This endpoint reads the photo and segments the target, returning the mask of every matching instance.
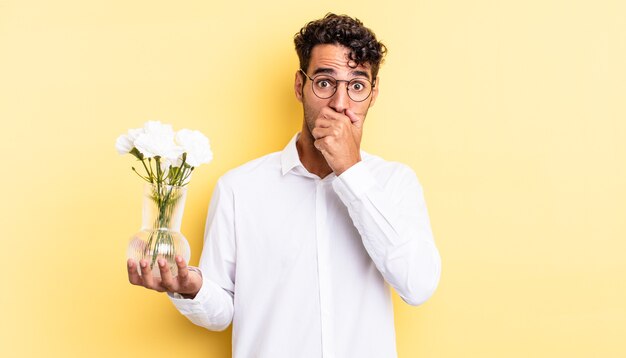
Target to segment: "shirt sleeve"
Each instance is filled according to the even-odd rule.
[[[411,168],[400,164],[396,164],[390,177],[384,183],[380,183],[362,160],[340,175],[333,183],[333,188],[347,208],[350,216],[362,239],[365,249],[384,278],[397,292],[406,303],[413,305],[422,304],[433,294],[439,282],[441,267],[440,255],[435,245],[421,185]]]
[[[234,310],[233,300],[234,296],[234,284],[235,264],[234,209],[232,194],[220,180],[217,184],[212,197],[206,223],[204,244],[199,267],[202,273],[203,281],[202,287],[194,299],[184,299],[180,295],[170,294],[169,296],[176,308],[192,322],[197,325],[211,330],[220,331],[226,329],[232,321]]]

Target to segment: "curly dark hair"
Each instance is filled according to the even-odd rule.
[[[338,44],[344,46],[350,50],[350,60],[357,64],[356,66],[370,63],[373,79],[376,78],[379,68],[387,51],[385,45],[378,41],[374,33],[359,20],[345,15],[337,15],[332,13],[328,13],[321,19],[312,21],[306,24],[294,37],[295,48],[299,58],[301,69],[306,72],[308,68],[312,51],[315,46],[321,44]]]

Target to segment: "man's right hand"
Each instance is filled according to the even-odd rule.
[[[140,260],[139,264],[142,275],[139,274],[137,265],[135,261],[131,259],[127,260],[128,277],[131,284],[140,286],[160,292],[177,293],[181,294],[184,298],[193,299],[197,295],[202,285],[202,278],[200,274],[194,271],[189,270],[184,260],[181,256],[176,256],[175,260],[178,267],[178,276],[174,278],[166,264],[166,260],[161,258],[157,260],[160,272],[161,278],[155,278],[152,274],[147,260]]]

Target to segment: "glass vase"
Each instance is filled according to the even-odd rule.
[[[180,231],[186,196],[187,186],[172,186],[161,184],[153,184],[147,183],[144,188],[141,230],[133,235],[127,249],[127,257],[136,261],[139,273],[141,275],[139,260],[147,259],[152,275],[160,279],[160,272],[157,260],[161,258],[165,259],[173,276],[177,276],[178,272],[175,257],[180,254],[187,264],[190,258],[190,247],[187,240]]]

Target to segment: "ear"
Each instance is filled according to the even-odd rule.
[[[371,97],[371,99],[368,107],[372,107],[376,101],[378,95],[380,84],[380,78],[378,75],[375,80],[375,85],[372,90]]]
[[[303,76],[299,70],[295,73],[294,87],[295,95],[299,102],[302,102],[303,90]]]

